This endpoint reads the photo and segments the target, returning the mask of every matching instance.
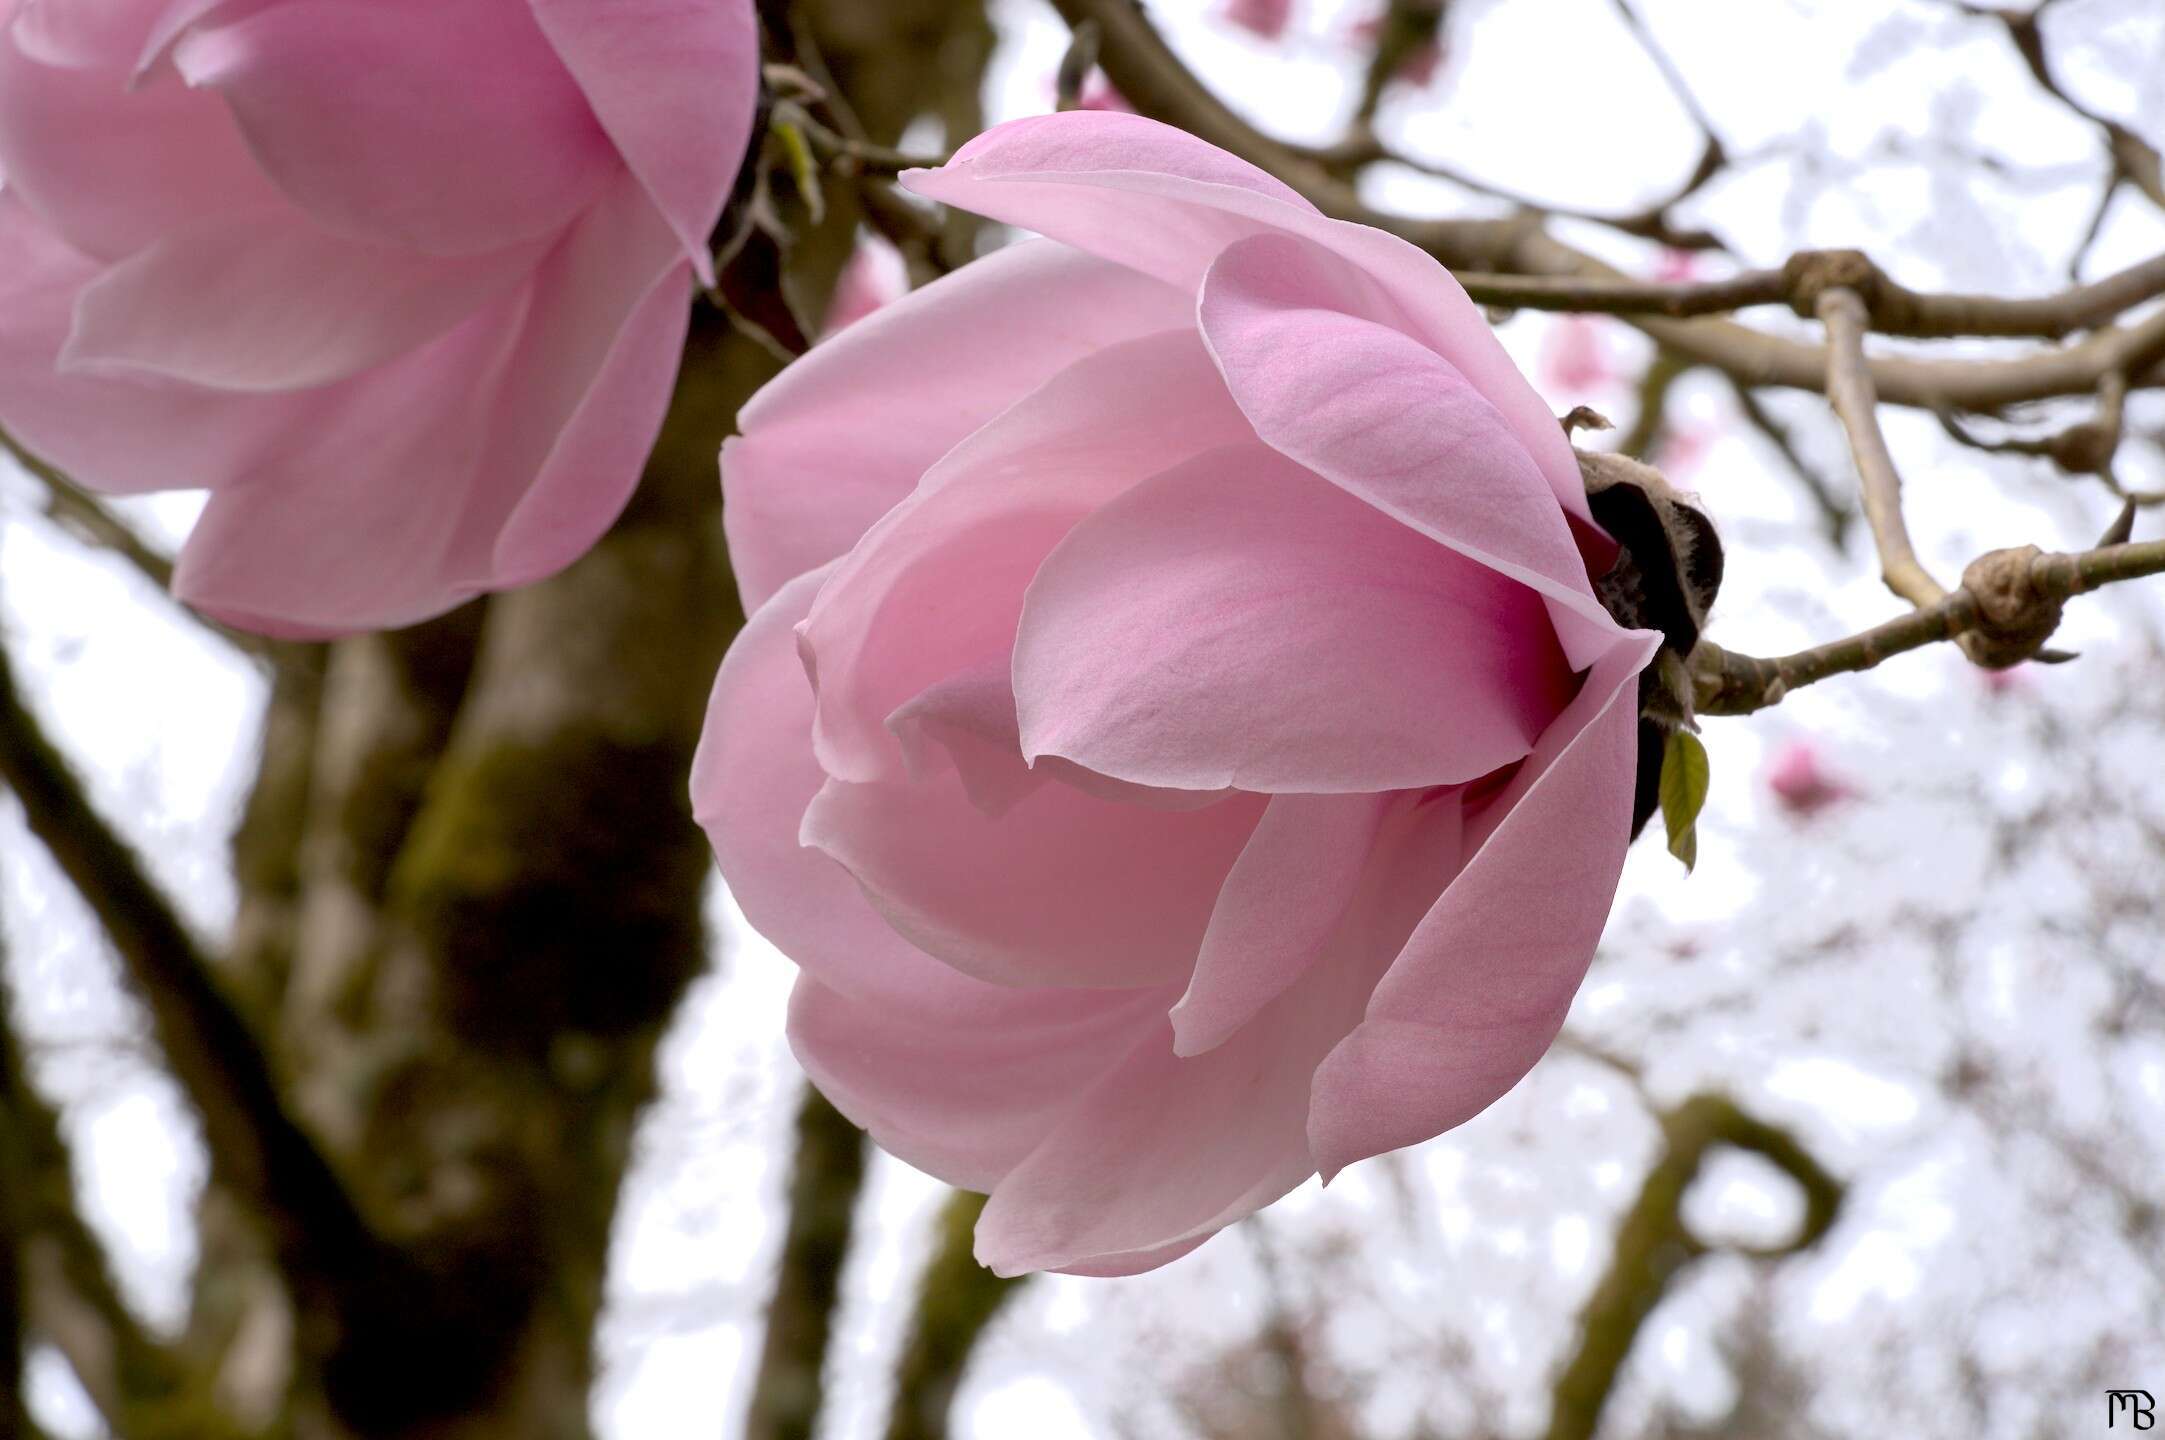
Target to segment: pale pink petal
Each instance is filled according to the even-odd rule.
[[[277,200],[277,193],[256,167],[223,105],[170,81],[130,93],[125,63],[110,69],[75,69],[40,63],[24,55],[11,35],[17,27],[0,26],[0,164],[9,189],[58,230],[69,246],[108,261],[128,254],[180,224]]]
[[[1125,339],[1193,322],[1193,298],[1064,247],[1030,241],[1006,247],[890,304],[818,347],[758,393],[739,413],[742,434],[723,447],[724,518],[730,553],[747,610],[755,609],[786,580],[847,552],[873,523],[911,492],[924,472],[957,442],[1072,362]]]
[[[1060,372],[954,448],[925,475],[922,485],[866,532],[815,605],[804,631],[804,649],[820,694],[814,746],[830,775],[864,781],[901,775],[901,752],[887,725],[889,716],[935,683],[1009,655],[1027,588],[1041,560],[1090,510],[1146,476],[1202,448],[1251,433],[1225,392],[1192,326],[1106,346]],[[890,310],[848,335],[877,328]]]
[[[605,532],[633,493],[670,401],[693,303],[689,271],[669,232],[629,178],[621,176],[534,272],[535,301],[495,405],[459,550],[492,589],[521,584],[555,572],[581,555]]]
[[[825,780],[810,752],[811,694],[795,652],[793,631],[826,576],[823,569],[795,578],[750,620],[726,653],[716,680],[690,779],[694,815],[711,839],[723,875],[750,924],[821,984],[892,1018],[930,1023],[945,1016],[960,1026],[1001,1013],[1013,994],[970,979],[908,945],[873,911],[848,873],[824,854],[800,845],[799,832],[806,808]]]
[[[173,50],[174,64],[191,87],[214,90],[230,106],[259,162],[278,185],[319,223],[346,235],[443,254],[470,254],[542,237],[561,227],[618,169],[616,157],[581,93],[546,42],[526,5],[498,0],[286,0],[221,26],[193,30]]]
[[[1313,245],[1286,236],[1252,238],[1227,250],[1210,272],[1200,306],[1204,334],[1233,394],[1265,442],[1387,514],[1544,595],[1574,669],[1587,667],[1615,639],[1617,627],[1594,596],[1578,544],[1518,434],[1482,393],[1445,359],[1395,329],[1359,316],[1365,279]]]
[[[1169,788],[1358,793],[1469,781],[1525,755],[1570,695],[1571,678],[1539,598],[1527,588],[1459,555],[1253,441],[1217,449],[1146,481],[1090,514],[1046,560],[1029,589],[1015,646],[1014,681],[1025,756],[1057,755],[1117,779]]]
[[[823,341],[909,292],[908,275],[901,254],[885,240],[861,238],[837,281],[820,329]]]
[[[1312,1068],[1358,1020],[1371,989],[1458,861],[1459,830],[1454,792],[1396,807],[1326,955],[1223,1044],[1193,1058],[1176,1057],[1170,1023],[1164,1019],[996,1186],[977,1230],[978,1259],[1003,1275],[1044,1268],[1113,1275],[1146,1269],[1282,1196],[1315,1171],[1305,1135]]]
[[[953,770],[973,804],[995,818],[1041,785],[1058,781],[1093,796],[1151,809],[1186,810],[1212,805],[1232,792],[1166,789],[1132,784],[1090,771],[1058,757],[1043,757],[1027,768],[1020,765],[1019,727],[1011,680],[1011,658],[1004,651],[934,684],[891,714],[886,724],[901,748],[905,771],[911,780],[921,780]]]
[[[802,838],[848,868],[880,914],[911,943],[973,977],[1004,985],[1106,987],[1176,984],[1186,979],[1207,926],[1214,898],[1262,812],[1262,798],[1242,795],[1192,811],[1154,811],[1097,798],[1060,784],[1042,786],[1022,796],[995,819],[976,807],[955,777],[941,776],[922,781],[827,782],[806,812]]]
[[[1379,795],[1283,795],[1274,796],[1217,898],[1188,989],[1170,1013],[1176,1054],[1193,1056],[1223,1043],[1317,961],[1353,900],[1391,797]]]
[[[13,192],[0,192],[0,423],[29,448],[92,488],[116,494],[206,485],[251,469],[316,426],[321,404],[316,394],[230,396],[175,382],[116,379],[60,373],[58,356],[71,327],[76,293],[103,272],[102,264],[71,249]]]
[[[941,169],[905,172],[902,183],[918,193],[1050,236],[1193,292],[1221,251],[1237,240],[1260,233],[1289,232],[1330,250],[1370,277],[1376,319],[1399,326],[1439,354],[1502,416],[1568,513],[1591,525],[1576,462],[1555,418],[1515,366],[1463,289],[1433,257],[1384,230],[1325,218],[1278,181],[1197,138],[1138,116],[1073,112],[1012,121],[975,138]]]
[[[14,10],[11,22],[0,17],[0,28],[11,30],[14,44],[25,56],[44,65],[66,68],[125,72],[157,14],[169,0],[34,0],[23,0]]]
[[[1473,854],[1412,935],[1373,993],[1361,1024],[1335,1048],[1316,1073],[1309,1134],[1325,1178],[1354,1161],[1431,1138],[1471,1119],[1515,1085],[1550,1046],[1585,973],[1610,909],[1629,840],[1637,742],[1636,676],[1660,643],[1650,631],[1635,633],[1595,666],[1570,708],[1543,738],[1535,754],[1472,827]]]
[[[467,480],[486,437],[487,401],[517,346],[526,300],[522,294],[500,303],[411,355],[312,397],[317,421],[239,476],[222,476],[181,553],[173,585],[179,598],[228,623],[265,634],[310,639],[414,623],[449,609],[482,587],[459,563],[453,547],[464,509],[473,499]]]
[[[985,986],[985,1005],[966,1022],[898,1016],[889,1008],[849,999],[805,974],[797,982],[790,1005],[789,1038],[799,1062],[825,1097],[894,1156],[950,1184],[985,1193],[1028,1154],[1087,1090],[1126,1055],[1141,1035],[1157,1030],[1169,992],[1161,990],[1033,990]]]
[[[302,389],[355,375],[431,340],[523,285],[545,246],[529,245],[490,254],[447,259],[350,240],[321,229],[290,207],[275,206],[186,226],[111,268],[83,290],[61,366],[101,373],[149,373],[227,390],[278,391]]]
[[[730,193],[749,141],[759,89],[759,36],[750,0],[530,0],[533,16],[580,87],[623,160],[644,185],[706,284],[714,282],[709,236]]]

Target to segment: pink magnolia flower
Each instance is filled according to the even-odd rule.
[[[0,424],[84,483],[112,493],[204,486],[212,496],[179,561],[176,591],[231,624],[301,636],[414,622],[480,592],[550,574],[586,550],[622,508],[662,419],[688,318],[691,285],[747,142],[756,92],[757,33],[749,0],[0,0]]]
[[[1293,0],[1226,0],[1222,13],[1227,21],[1248,30],[1266,41],[1276,41],[1282,37],[1290,24],[1293,10]]]
[[[1766,770],[1766,784],[1782,809],[1795,817],[1808,818],[1858,793],[1852,786],[1829,773],[1821,760],[1817,749],[1810,741],[1799,738],[1786,742],[1777,751]]]
[[[1618,628],[1587,582],[1614,549],[1591,522],[1573,452],[1458,284],[1427,255],[1387,233],[1326,218],[1275,179],[1202,141],[1136,116],[1074,112],[1006,124],[904,181],[917,193],[1040,233],[910,294],[813,351],[748,404],[722,458],[729,539],[751,621],[722,666],[693,778],[694,804],[745,915],[801,967],[789,1020],[794,1050],[822,1091],[896,1155],[957,1185],[989,1192],[977,1252],[994,1269],[1129,1273],[1164,1263],[1304,1181],[1461,1124],[1517,1083],[1555,1036],[1604,924],[1626,848],[1635,782],[1636,683],[1658,637]]]

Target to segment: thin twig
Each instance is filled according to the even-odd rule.
[[[1520,308],[1686,319],[1764,305],[1799,306],[1825,288],[1818,263],[1837,257],[1863,265],[1850,287],[1865,299],[1874,332],[1922,339],[1964,336],[2057,339],[2107,323],[2129,309],[2165,294],[2165,255],[2153,257],[2102,279],[2045,296],[2011,298],[1985,295],[1917,292],[1898,285],[1855,252],[1802,252],[1778,269],[1757,269],[1710,281],[1661,283],[1620,278],[1524,275],[1462,270],[1457,277],[1477,302]]]
[[[1877,418],[1877,401],[1862,345],[1869,318],[1862,301],[1848,288],[1832,287],[1821,295],[1816,309],[1827,330],[1829,359],[1826,386],[1829,399],[1848,433],[1861,480],[1863,505],[1881,559],[1883,580],[1892,591],[1919,608],[1938,603],[1947,593],[1917,559],[1903,516],[1900,479]]]
[[[1978,631],[1989,621],[1977,595],[1965,584],[1936,603],[1858,633],[1810,649],[1775,658],[1748,657],[1702,640],[1691,657],[1699,715],[1742,715],[1777,703],[1793,690],[1833,676],[1868,670],[1896,655]],[[2165,573],[2165,539],[2111,545],[2075,553],[1994,552],[2020,558],[2037,604],[2053,604],[2107,585]]]

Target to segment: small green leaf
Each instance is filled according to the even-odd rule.
[[[815,226],[824,220],[825,204],[818,163],[803,128],[792,120],[784,119],[773,123],[773,131],[779,137],[788,160],[792,177]]]
[[[1659,784],[1659,798],[1667,832],[1668,850],[1691,871],[1696,863],[1696,821],[1704,805],[1710,784],[1710,763],[1703,745],[1692,732],[1680,728],[1671,732],[1666,743]]]

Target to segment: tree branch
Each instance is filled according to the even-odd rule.
[[[2033,637],[2037,615],[2057,616],[2062,601],[2109,584],[2165,573],[2165,539],[2105,546],[2085,552],[2048,554],[2029,547],[1991,552],[1965,570],[1965,584],[1940,601],[1857,634],[1788,656],[1763,658],[1737,654],[1702,639],[1691,657],[1699,715],[1742,715],[1779,702],[1790,691],[1832,676],[1869,670],[1890,657],[1934,643],[1982,632],[2016,633],[2033,654],[2045,637]]]
[[[214,982],[209,958],[139,866],[136,856],[93,809],[72,772],[19,700],[4,653],[0,653],[0,777],[16,792],[31,828],[100,921],[145,1005],[169,1066],[198,1113],[213,1165],[222,1179],[253,1199],[270,1222],[279,1251],[299,1273],[376,1274],[382,1266],[382,1249],[323,1155],[286,1108],[262,1051],[242,1018]]]
[[[1944,600],[1947,591],[1930,576],[1916,556],[1903,516],[1900,478],[1877,418],[1877,400],[1863,349],[1863,335],[1868,319],[1863,303],[1852,290],[1837,285],[1821,293],[1816,308],[1829,337],[1826,386],[1829,399],[1847,431],[1861,480],[1864,511],[1880,556],[1884,582],[1896,594],[1921,608]]]
[[[985,1196],[957,1191],[938,1214],[936,1249],[918,1285],[916,1303],[897,1374],[896,1393],[885,1434],[887,1440],[947,1440],[955,1398],[969,1361],[985,1330],[1027,1277],[1000,1277],[978,1264],[974,1256],[974,1230],[985,1203]]]
[[[823,1373],[865,1165],[866,1137],[808,1084],[796,1120],[797,1142],[788,1198],[788,1221],[744,1435],[745,1440],[811,1440],[824,1396]]]
[[[1683,1268],[1709,1248],[1690,1231],[1681,1214],[1686,1195],[1709,1153],[1724,1145],[1757,1153],[1787,1174],[1803,1191],[1806,1213],[1797,1235],[1785,1245],[1748,1253],[1765,1259],[1795,1254],[1817,1243],[1832,1228],[1843,1198],[1843,1188],[1789,1132],[1752,1117],[1725,1096],[1701,1093],[1659,1116],[1664,1148],[1618,1228],[1612,1262],[1582,1309],[1579,1345],[1554,1384],[1549,1440],[1592,1440],[1601,1414],[1644,1323]]]

